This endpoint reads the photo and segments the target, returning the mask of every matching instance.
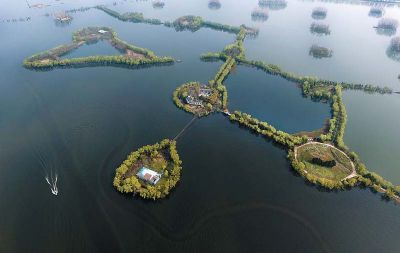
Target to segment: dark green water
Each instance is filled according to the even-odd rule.
[[[0,11],[6,17],[32,15],[31,23],[0,23],[0,29],[4,35],[0,41],[2,60],[0,64],[0,190],[0,252],[311,252],[398,252],[400,227],[399,206],[381,200],[379,196],[363,189],[338,192],[326,192],[306,183],[292,171],[285,157],[286,152],[263,138],[232,124],[220,113],[197,121],[178,139],[178,150],[184,165],[181,182],[166,200],[151,202],[119,194],[111,187],[114,170],[130,151],[165,138],[172,138],[192,119],[191,115],[176,109],[171,100],[172,91],[183,82],[194,80],[205,82],[213,77],[222,63],[202,63],[198,56],[204,52],[220,50],[235,38],[231,35],[204,29],[197,32],[178,32],[162,27],[119,22],[96,10],[75,14],[71,26],[57,27],[52,20],[41,15],[47,11],[86,5],[80,1],[63,5],[51,1],[54,5],[43,10],[25,9],[23,0]],[[26,71],[20,64],[25,57],[69,41],[73,31],[89,25],[104,25],[114,28],[122,39],[141,47],[147,47],[159,55],[169,55],[183,61],[172,66],[134,70],[110,67],[75,69],[61,69],[45,72]],[[304,99],[295,85],[253,69],[239,67],[226,81],[229,92],[230,107],[250,113],[286,131],[310,130],[321,127],[329,113],[329,106]],[[149,1],[119,3],[115,8],[123,11],[140,10],[149,16],[171,19],[184,14],[200,14],[208,19],[232,24],[245,23],[262,27],[260,37],[246,42],[249,58],[265,59],[288,66],[298,73],[315,75],[329,70],[330,75],[341,80],[352,80],[352,75],[345,75],[333,65],[334,59],[323,60],[308,71],[303,70],[310,60],[308,55],[292,60],[272,55],[277,53],[268,41],[273,39],[266,29],[281,31],[273,22],[274,17],[287,18],[291,22],[311,22],[308,14],[315,4],[289,1],[287,9],[270,13],[270,19],[264,23],[251,22],[250,13],[257,1],[223,2],[220,11],[208,10],[206,1],[187,2],[167,1],[163,10],[154,10]],[[394,117],[399,105],[395,96],[386,97],[347,92],[344,99],[348,108],[349,122],[345,140],[370,167],[377,158],[384,177],[396,179],[395,160],[387,160],[382,156],[370,157],[374,150],[387,149],[396,154],[400,148],[394,140],[391,145],[380,145],[396,132]],[[52,196],[43,175],[51,169],[59,173],[59,196]],[[334,10],[352,10],[356,13],[368,12],[365,6],[323,4]],[[373,134],[375,116],[382,138],[373,138],[367,146],[364,141]],[[384,82],[386,77],[394,74],[388,66],[389,72],[374,76]],[[350,56],[339,61],[358,61]],[[288,13],[297,7],[299,16]],[[370,62],[359,60],[360,65],[369,66]],[[257,49],[256,43],[264,44],[264,50]],[[381,64],[393,66],[382,57]],[[371,37],[371,44],[383,37]],[[366,54],[372,61],[375,53]],[[371,19],[366,14],[361,22]],[[301,34],[307,39],[309,30]],[[345,66],[346,71],[351,72],[351,66]],[[385,49],[383,43],[377,51]],[[388,11],[398,13],[398,8]],[[360,74],[357,78],[369,78]]]

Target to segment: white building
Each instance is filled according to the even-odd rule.
[[[156,172],[152,170],[145,167],[141,167],[136,175],[136,176],[142,180],[152,184],[155,185],[161,178],[162,174]]]

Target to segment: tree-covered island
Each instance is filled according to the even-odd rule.
[[[259,31],[257,28],[249,27],[245,25],[237,26],[232,26],[218,23],[206,20],[199,16],[189,15],[183,16],[178,18],[172,22],[170,21],[162,21],[158,19],[149,18],[145,18],[142,13],[136,12],[129,12],[121,14],[104,6],[100,5],[95,7],[95,8],[104,12],[109,15],[118,19],[124,22],[143,23],[151,24],[156,25],[162,25],[173,28],[177,31],[190,31],[194,32],[202,28],[209,28],[214,30],[237,34],[244,28],[247,34],[253,36],[257,36]]]
[[[147,199],[158,199],[166,197],[176,185],[180,179],[181,169],[181,163],[176,147],[176,142],[171,140],[166,139],[153,145],[144,146],[128,155],[127,159],[117,168],[113,183],[114,187],[121,193],[132,193],[137,194],[141,197]]]
[[[73,35],[73,40],[71,44],[61,45],[46,51],[33,55],[23,61],[24,67],[32,69],[48,69],[56,67],[80,67],[93,66],[110,65],[130,67],[136,67],[158,65],[173,64],[175,60],[171,57],[161,57],[157,56],[150,50],[132,45],[118,38],[116,32],[107,27],[87,27],[75,32]],[[103,40],[108,42],[114,47],[120,51],[122,55],[103,55],[73,58],[60,58],[75,50],[85,44],[93,44]]]

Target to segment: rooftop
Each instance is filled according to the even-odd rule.
[[[145,181],[154,185],[160,180],[162,175],[161,174],[154,171],[146,167],[141,167],[136,175],[136,176]]]

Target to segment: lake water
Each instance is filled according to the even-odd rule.
[[[201,53],[220,50],[235,39],[233,35],[205,29],[194,32],[178,32],[164,27],[120,22],[97,10],[72,14],[74,18],[69,26],[58,26],[44,13],[103,3],[119,11],[142,11],[145,16],[171,20],[186,14],[202,15],[205,19],[236,25],[243,23],[261,28],[259,38],[246,40],[247,57],[281,65],[285,69],[304,75],[316,75],[336,80],[367,82],[399,89],[397,77],[400,64],[388,58],[384,53],[391,38],[376,34],[372,27],[378,20],[368,16],[369,7],[361,5],[290,1],[286,9],[270,12],[270,18],[264,23],[251,21],[251,12],[257,5],[257,1],[222,1],[220,10],[208,10],[207,1],[190,1],[167,0],[164,9],[153,9],[151,1],[121,1],[114,7],[110,1],[42,1],[53,5],[42,9],[26,8],[26,1],[18,0],[0,9],[1,18],[33,17],[30,22],[0,23],[0,29],[3,33],[0,50],[3,59],[0,63],[0,211],[0,252],[260,252],[400,252],[400,219],[398,206],[365,189],[356,188],[348,191],[328,192],[308,184],[293,172],[286,158],[286,152],[269,141],[231,123],[220,113],[197,121],[179,138],[177,146],[183,165],[182,180],[167,199],[154,202],[119,194],[111,185],[115,169],[130,151],[165,138],[172,138],[192,119],[191,115],[175,108],[171,96],[176,87],[187,81],[206,82],[213,78],[222,62],[204,63],[198,58]],[[124,41],[147,48],[162,56],[172,56],[183,61],[174,65],[134,70],[112,67],[65,69],[39,72],[23,69],[22,62],[25,57],[71,41],[71,34],[84,26],[111,26]],[[321,128],[329,114],[329,106],[302,97],[296,85],[258,70],[239,66],[226,81],[230,108],[249,113],[289,132]],[[369,168],[395,183],[400,183],[396,154],[400,148],[396,132],[400,125],[398,121],[399,95],[384,96],[353,92],[343,92],[349,118],[345,141],[350,148],[357,152]],[[326,37],[310,35],[311,13],[314,6],[326,6],[328,10],[327,22],[331,25],[332,34]],[[308,49],[314,42],[333,47],[334,57],[317,61],[308,55]],[[59,196],[52,195],[43,177],[52,170],[59,174]],[[96,45],[89,52],[109,54],[111,49]],[[398,7],[387,8],[386,15],[400,18]]]
[[[61,58],[63,59],[67,59],[79,57],[84,57],[96,55],[118,55],[122,54],[122,53],[112,46],[109,42],[105,41],[98,41],[97,43],[91,44],[89,45],[85,44],[81,46],[77,49],[72,51],[67,54],[62,56]]]
[[[268,122],[276,128],[290,133],[294,133],[302,131],[312,131],[323,127],[327,119],[330,119],[330,107],[328,103],[319,103],[311,101],[311,99],[303,97],[301,89],[294,83],[280,77],[267,74],[258,69],[240,66],[235,69],[234,73],[229,76],[226,83],[229,93],[229,107],[232,110],[239,110],[248,113],[261,120]]]

